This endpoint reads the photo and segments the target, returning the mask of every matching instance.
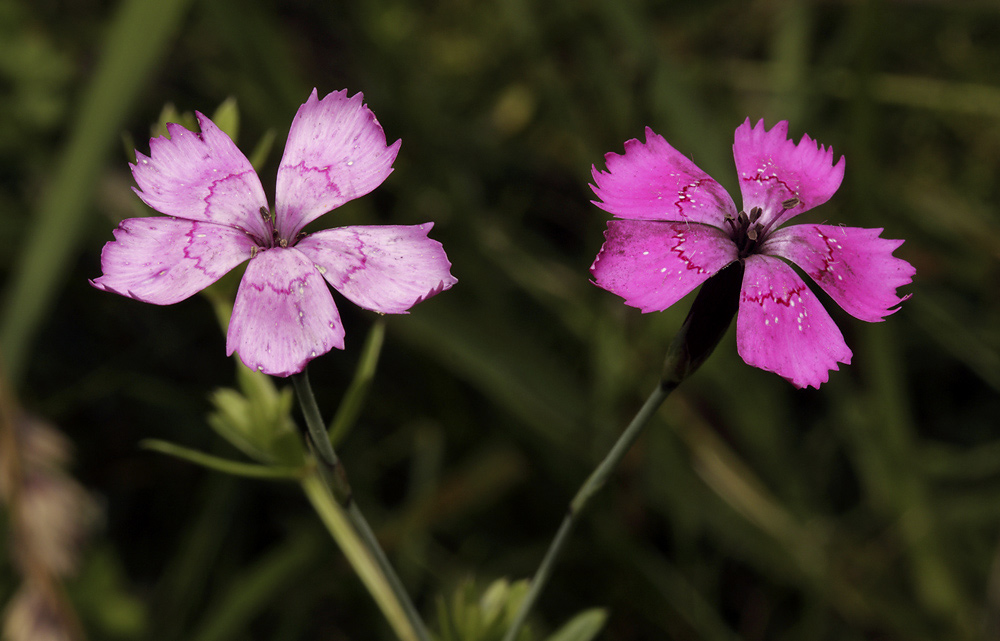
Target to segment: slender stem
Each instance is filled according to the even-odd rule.
[[[396,602],[405,614],[408,625],[418,641],[431,641],[423,621],[363,514],[355,501],[345,472],[333,448],[309,383],[307,370],[292,377],[305,419],[310,441],[326,469],[326,473],[322,475],[339,507],[346,512],[347,516],[387,581]]]
[[[520,605],[515,618],[505,636],[503,641],[511,641],[515,640],[540,593],[544,588],[556,562],[579,515],[585,508],[590,498],[604,486],[612,472],[634,443],[657,410],[677,384],[661,381],[657,386],[605,457],[580,488],[572,500],[560,526],[544,558],[532,579],[530,589]]]
[[[604,486],[612,472],[636,440],[668,395],[700,366],[712,352],[727,330],[737,309],[744,268],[742,262],[735,261],[707,280],[701,287],[683,324],[668,349],[660,382],[602,461],[583,484],[571,502],[561,525],[533,579],[528,593],[520,605],[514,620],[502,641],[514,641],[545,584],[576,520],[592,496]]]
[[[315,469],[300,481],[304,491],[325,525],[384,614],[399,638],[403,641],[417,641],[421,639],[387,579],[365,543],[351,525],[345,511],[333,496],[322,475]]]

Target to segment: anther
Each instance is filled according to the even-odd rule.
[[[782,205],[785,210],[787,210],[795,207],[801,202],[799,198],[793,197],[789,199],[782,202]]]

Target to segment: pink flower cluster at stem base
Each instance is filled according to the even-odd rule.
[[[227,354],[237,353],[247,367],[280,377],[301,372],[310,360],[344,344],[344,328],[327,283],[358,306],[384,314],[405,314],[413,305],[450,287],[456,282],[441,244],[427,237],[433,223],[411,226],[355,226],[322,230],[306,235],[299,233],[310,222],[345,203],[373,191],[390,173],[401,142],[388,145],[382,128],[359,94],[348,97],[346,89],[319,99],[315,89],[294,117],[278,171],[274,213],[269,208],[260,180],[247,158],[210,119],[197,112],[200,134],[176,124],[168,125],[169,137],[151,139],[149,157],[138,152],[131,172],[139,188],[134,190],[146,204],[167,216],[123,220],[102,252],[102,275],[91,282],[95,287],[161,306],[178,302],[197,293],[246,260],[250,260],[238,290],[227,335]]]
[[[606,154],[607,171],[593,170],[595,203],[621,220],[609,221],[604,244],[590,269],[595,283],[645,312],[665,310],[734,260],[743,262],[744,273],[737,317],[738,354],[749,364],[781,375],[797,387],[819,387],[841,363],[849,364],[853,356],[837,326],[801,277],[787,263],[796,265],[848,313],[864,321],[877,322],[898,310],[897,288],[911,283],[915,270],[909,263],[891,255],[904,241],[879,238],[882,230],[815,224],[780,227],[792,218],[827,201],[838,189],[844,176],[844,158],[833,164],[833,153],[804,135],[797,145],[787,138],[787,121],[766,131],[762,120],[752,127],[749,119],[736,129],[733,149],[744,206],[740,212],[722,186],[647,127],[645,144],[635,139],[625,142],[625,154]]]

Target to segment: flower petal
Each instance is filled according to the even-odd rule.
[[[361,92],[348,99],[346,90],[331,93],[319,100],[315,88],[308,100],[299,109],[292,123],[278,172],[276,187],[277,228],[282,238],[291,241],[306,224],[346,202],[367,194],[381,184],[390,173],[400,145],[398,140],[387,148],[385,135],[375,116],[364,103]]]
[[[883,230],[823,225],[797,225],[775,231],[760,248],[763,253],[784,257],[798,265],[829,295],[846,311],[858,319],[871,322],[879,321],[898,310],[898,305],[910,296],[899,298],[896,293],[897,288],[909,284],[915,272],[913,265],[891,255],[904,241],[879,238]]]
[[[297,244],[296,248],[307,256],[335,289],[360,307],[383,313],[405,313],[415,304],[451,287],[458,281],[450,273],[451,266],[440,243],[427,237],[433,223],[413,226],[356,226],[323,230],[310,235]]]
[[[725,214],[736,215],[736,209],[731,197],[722,186],[675,149],[662,137],[646,127],[646,144],[634,139],[625,142],[625,155],[609,153],[605,156],[607,171],[602,172],[593,167],[592,172],[594,183],[591,187],[601,202],[595,201],[596,205],[620,218],[704,223],[723,227]]]
[[[138,187],[135,191],[147,205],[162,213],[184,219],[211,222],[226,225],[249,232],[261,240],[270,240],[270,233],[266,230],[260,211],[267,203],[259,178],[248,160],[227,135],[203,114],[196,112],[202,133],[194,133],[177,124],[167,124],[170,137],[160,137],[150,140],[150,157],[136,152],[137,163],[129,165]]]
[[[833,150],[818,145],[806,134],[797,145],[787,138],[788,121],[781,121],[767,132],[762,119],[752,128],[748,119],[735,131],[734,154],[743,200],[744,211],[748,213],[755,207],[760,207],[763,212],[759,222],[766,229],[773,229],[795,216],[827,201],[838,189],[843,179],[845,164],[844,157],[833,165]],[[797,204],[787,209],[781,204],[796,198]]]
[[[657,221],[611,220],[605,233],[606,240],[591,268],[595,284],[626,299],[625,303],[646,312],[661,311],[671,306],[723,267],[737,259],[736,246],[722,230],[708,225]]]
[[[95,287],[150,303],[164,305],[179,302],[210,285],[249,257],[254,243],[245,232],[224,225],[163,217],[124,219],[114,231],[115,240],[107,243],[102,251],[102,276],[89,282]]]
[[[262,252],[250,261],[237,293],[227,337],[227,354],[238,352],[240,359],[247,367],[275,376],[288,376],[302,371],[310,360],[335,348],[343,349],[344,330],[330,291],[310,260],[295,248],[273,248]]]
[[[817,388],[829,378],[829,371],[838,369],[838,363],[850,364],[852,355],[840,331],[816,297],[793,269],[778,258],[752,254],[746,260],[737,325],[737,344],[739,354],[748,364],[780,375],[799,388],[810,386]]]

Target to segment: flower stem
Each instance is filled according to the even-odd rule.
[[[334,507],[325,506],[326,515],[320,509],[316,499],[322,498],[311,485],[307,487],[308,478],[303,481],[304,489],[332,533],[333,529],[327,519],[345,515],[353,527],[348,526],[352,535],[362,541],[365,557],[373,559],[386,585],[370,584],[357,565],[354,567],[402,640],[429,641],[430,637],[420,616],[363,514],[353,499],[352,493],[345,471],[334,450],[309,383],[307,371],[291,376],[305,418],[309,439],[326,472],[320,475],[327,485],[323,493],[334,499]],[[349,555],[349,548],[334,534],[335,538],[345,553]],[[396,620],[397,613],[403,613],[402,621]],[[351,553],[357,553],[357,548],[351,547]]]
[[[420,638],[400,602],[368,547],[352,526],[343,508],[333,496],[320,471],[314,467],[312,471],[302,479],[301,484],[305,493],[325,525],[380,608],[401,641],[418,641]]]
[[[582,485],[570,503],[562,522],[531,583],[530,589],[521,603],[503,641],[515,641],[533,606],[544,587],[578,517],[584,510],[591,497],[605,485],[609,477],[670,393],[705,361],[726,332],[737,309],[744,268],[740,262],[734,262],[706,281],[696,297],[686,318],[668,351],[659,383],[607,454]]]
[[[519,608],[515,618],[503,641],[514,641],[539,595],[543,589],[578,517],[585,508],[590,498],[604,486],[611,473],[634,443],[657,410],[677,384],[661,381],[608,453],[583,484],[572,500],[560,526],[546,554],[532,579],[530,588]]]

